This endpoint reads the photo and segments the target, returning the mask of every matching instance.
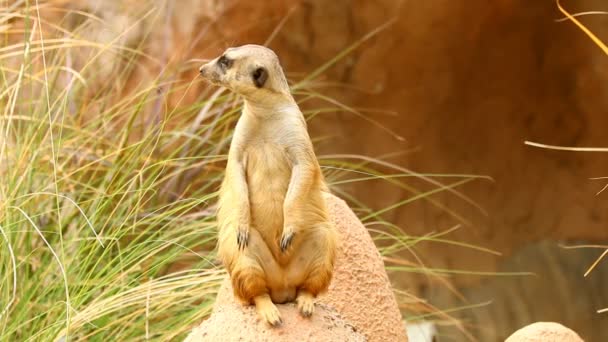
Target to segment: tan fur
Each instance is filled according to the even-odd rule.
[[[272,325],[280,324],[281,318],[274,303],[296,301],[302,315],[310,317],[314,308],[313,300],[320,293],[326,290],[331,280],[336,251],[337,235],[334,227],[329,221],[322,193],[327,189],[309,137],[303,116],[291,94],[277,56],[269,49],[254,44],[227,49],[223,56],[230,64],[222,63],[219,57],[202,66],[201,75],[214,84],[224,86],[244,97],[244,109],[235,129],[229,153],[225,177],[220,190],[218,217],[219,227],[218,254],[230,274],[236,297],[247,303],[254,303],[261,317]],[[263,79],[263,86],[256,86],[255,79]],[[281,243],[288,248],[282,250]]]

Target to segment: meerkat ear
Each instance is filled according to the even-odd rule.
[[[262,67],[259,67],[254,70],[252,74],[252,78],[254,83],[257,88],[262,88],[264,85],[268,77],[268,73],[266,69]]]

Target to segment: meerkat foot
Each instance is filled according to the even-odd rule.
[[[259,316],[266,322],[270,325],[274,327],[279,327],[282,323],[282,319],[280,313],[278,309],[272,302],[269,296],[267,295],[258,296],[254,298],[255,305]]]
[[[247,247],[249,240],[249,231],[247,227],[244,227],[240,226],[237,232],[237,242],[239,249],[240,250],[244,250],[246,246]]]
[[[314,310],[314,296],[307,291],[302,290],[298,292],[296,300],[298,308],[302,316],[309,317],[313,314]]]
[[[284,231],[281,237],[280,244],[281,251],[284,252],[287,250],[293,241],[294,235],[295,237],[295,233],[293,230],[289,229],[288,230],[284,230]]]

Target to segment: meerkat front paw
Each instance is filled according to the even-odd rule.
[[[244,250],[246,246],[247,247],[249,240],[249,227],[246,225],[240,225],[237,231],[237,242],[239,249],[240,250]]]
[[[289,247],[292,244],[295,233],[293,229],[285,227],[282,234],[279,244],[282,252],[285,252]]]

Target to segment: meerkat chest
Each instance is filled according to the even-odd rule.
[[[238,127],[248,134],[236,134],[241,139],[237,142],[242,148],[245,168],[251,203],[253,207],[259,207],[267,211],[275,207],[281,208],[284,198],[289,186],[293,165],[293,161],[288,151],[301,139],[300,128],[295,121],[285,117],[284,119],[258,121],[254,122],[246,121]]]
[[[257,127],[254,136],[250,136],[244,148],[244,154],[246,169],[246,176],[249,192],[249,198],[253,223],[255,227],[263,227],[269,234],[273,234],[281,229],[283,224],[283,205],[291,178],[293,163],[288,153],[290,141],[286,139],[285,130],[280,126],[266,125],[262,127]]]
[[[267,199],[272,196],[280,196],[285,194],[287,190],[291,176],[292,163],[287,153],[287,149],[278,142],[260,140],[253,143],[245,149],[246,167],[246,171],[247,179],[251,194],[258,197],[261,200]]]
[[[246,177],[249,193],[250,209],[253,227],[259,230],[267,241],[273,241],[283,225],[283,207],[291,176],[291,163],[283,147],[277,143],[259,141],[247,148],[245,152],[246,164]]]

